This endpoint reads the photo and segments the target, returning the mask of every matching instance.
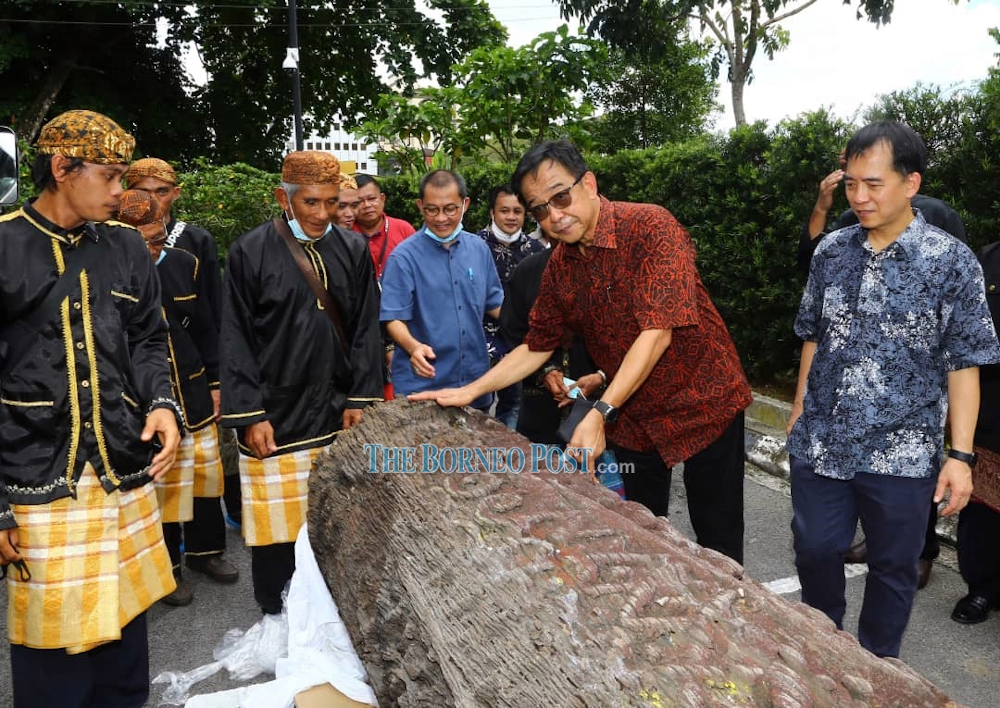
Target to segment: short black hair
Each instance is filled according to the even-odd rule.
[[[428,184],[437,188],[444,188],[452,184],[456,185],[459,192],[460,198],[464,200],[468,195],[467,185],[463,177],[455,171],[449,170],[439,169],[426,174],[421,180],[419,184],[419,197],[422,201],[425,195],[425,189]]]
[[[521,183],[525,177],[536,173],[543,163],[550,161],[562,166],[575,178],[581,178],[589,169],[583,157],[579,151],[571,142],[564,140],[557,141],[545,141],[534,146],[521,158],[516,167],[511,180],[511,187],[521,202],[527,207],[521,188]]]
[[[365,174],[357,174],[353,176],[359,190],[369,184],[374,184],[380,193],[382,192],[381,186],[375,177]]]
[[[513,189],[509,184],[505,183],[497,186],[492,189],[489,194],[489,210],[492,211],[495,207],[496,202],[500,195],[504,194],[516,196],[516,195]]]
[[[31,178],[37,193],[41,193],[48,189],[55,191],[56,183],[51,167],[52,155],[44,154],[36,154],[31,170]],[[66,169],[67,173],[75,172],[83,169],[84,163],[84,159],[77,157],[70,157]]]
[[[849,160],[859,155],[879,143],[885,143],[890,147],[893,157],[893,169],[904,177],[914,172],[922,174],[926,171],[927,153],[925,144],[921,137],[909,126],[898,121],[878,121],[861,128],[851,137],[847,144],[845,158]]]

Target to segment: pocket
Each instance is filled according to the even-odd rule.
[[[4,446],[11,450],[17,449],[25,445],[36,443],[41,440],[52,439],[60,435],[59,418],[54,397],[49,393],[20,393],[3,390],[0,394],[0,429],[4,430]]]
[[[111,297],[122,323],[130,322],[133,309],[139,302],[139,292],[136,287],[123,283],[112,283],[110,289]]]

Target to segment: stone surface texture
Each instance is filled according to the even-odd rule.
[[[362,425],[344,433],[318,461],[310,482],[309,529],[313,550],[383,707],[562,706],[688,708],[755,706],[781,708],[913,708],[957,705],[902,662],[875,658],[820,613],[800,603],[786,601],[745,576],[738,564],[683,537],[664,519],[618,497],[581,474],[530,473],[372,473],[372,444],[420,450],[421,444],[459,448],[519,448],[530,454],[527,440],[477,412],[397,401],[366,410]]]

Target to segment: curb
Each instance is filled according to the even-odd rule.
[[[785,432],[791,408],[791,404],[753,391],[753,401],[745,411],[745,460],[756,467],[771,475],[788,482],[790,475]],[[937,525],[937,535],[941,541],[953,546],[956,544],[957,525],[957,516],[939,518]]]

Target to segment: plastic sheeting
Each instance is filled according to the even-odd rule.
[[[353,700],[378,706],[373,691],[367,683],[364,668],[353,647],[336,605],[327,588],[309,543],[307,529],[304,524],[295,543],[296,570],[290,582],[282,614],[265,616],[246,632],[236,629],[228,631],[213,653],[215,661],[187,672],[163,672],[152,682],[169,684],[160,700],[161,705],[184,705],[188,708],[293,708],[294,695],[313,686],[328,683]],[[224,668],[234,680],[248,680],[264,672],[276,675],[274,681],[187,698],[193,685]]]

